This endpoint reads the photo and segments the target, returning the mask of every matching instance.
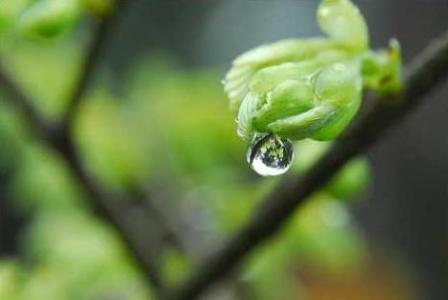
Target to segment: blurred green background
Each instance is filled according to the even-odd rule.
[[[154,202],[183,224],[180,229],[188,253],[155,236],[154,252],[159,257],[162,279],[172,285],[182,279],[200,255],[219,244],[245,222],[259,199],[274,186],[278,178],[261,178],[253,173],[245,162],[246,145],[236,135],[236,126],[220,82],[233,57],[248,48],[282,38],[315,35],[314,12],[317,2],[284,0],[172,1],[131,1],[116,28],[108,37],[107,49],[101,57],[100,67],[76,116],[73,133],[84,165],[101,186],[113,193],[134,195],[135,191],[145,191]],[[448,141],[432,140],[430,133],[445,120],[446,105],[439,101],[432,104],[369,154],[370,166],[366,158],[356,158],[324,189],[299,210],[280,233],[254,252],[229,279],[212,289],[203,299],[242,299],[377,300],[446,299],[448,295],[447,191],[446,186]],[[90,210],[85,192],[77,183],[63,158],[39,140],[29,123],[0,87],[0,300],[121,299],[155,299],[155,293],[146,282],[122,241],[110,225]],[[110,12],[114,2],[105,0],[0,0],[0,59],[8,73],[34,101],[33,106],[49,120],[57,120],[65,110],[80,71],[80,66],[97,18]],[[384,1],[355,1],[366,15],[372,32],[374,46],[381,45],[392,35],[402,42],[406,60],[446,26],[447,1],[433,1],[432,6],[422,1]],[[291,172],[302,173],[324,152],[329,144],[305,141],[295,144],[295,160]],[[140,228],[141,233],[149,238],[158,228]],[[426,34],[417,33],[417,28],[425,28]]]

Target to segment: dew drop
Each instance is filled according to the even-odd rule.
[[[293,146],[290,140],[271,134],[257,135],[250,145],[247,154],[247,160],[253,170],[261,176],[275,176],[283,174],[290,168],[293,157]]]

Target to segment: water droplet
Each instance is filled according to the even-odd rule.
[[[290,168],[293,157],[293,147],[290,140],[271,134],[257,135],[249,147],[247,154],[247,160],[253,170],[263,176],[275,176],[283,174]]]

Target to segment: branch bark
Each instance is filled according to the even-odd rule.
[[[301,178],[284,178],[260,204],[247,224],[218,250],[202,261],[182,285],[165,293],[163,299],[178,300],[195,299],[207,288],[230,272],[247,255],[257,246],[275,234],[300,205],[312,194],[325,185],[331,178],[347,161],[364,151],[381,137],[394,125],[422,102],[424,96],[429,92],[448,75],[448,31],[430,44],[427,48],[409,67],[404,79],[404,92],[391,101],[384,99],[377,99],[377,103],[369,113],[351,130],[337,141],[321,160]]]

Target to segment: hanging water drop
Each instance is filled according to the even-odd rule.
[[[263,176],[275,176],[283,174],[290,168],[293,157],[293,147],[290,140],[271,134],[265,134],[255,137],[248,150],[247,155],[247,160],[253,170]]]

